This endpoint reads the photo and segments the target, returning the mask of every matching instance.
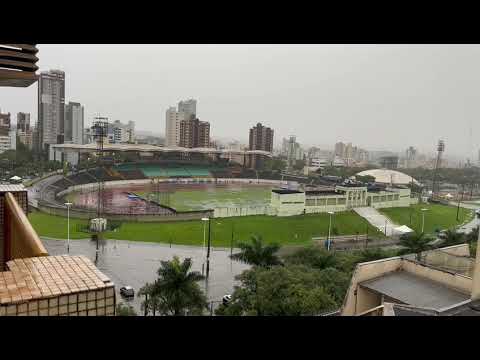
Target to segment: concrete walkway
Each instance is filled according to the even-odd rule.
[[[394,223],[387,217],[380,213],[375,209],[371,207],[360,207],[353,209],[357,214],[364,218],[381,232],[388,236],[392,236],[394,228],[400,226]]]

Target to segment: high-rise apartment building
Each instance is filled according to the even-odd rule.
[[[64,135],[64,142],[68,143],[79,144],[83,144],[84,118],[84,107],[80,103],[74,102],[70,102],[65,105],[65,112]]]
[[[31,130],[30,127],[30,114],[28,113],[19,112],[18,114],[17,112],[17,131],[22,132],[28,132]]]
[[[194,120],[196,117],[196,108],[197,102],[193,98],[188,100],[180,101],[178,104],[178,110],[174,107],[170,107],[166,112],[165,144],[165,146],[172,147],[176,146],[180,146],[180,125],[181,121],[186,120]]]
[[[65,72],[58,70],[52,70],[40,73],[38,87],[38,122],[39,142],[42,150],[47,150],[50,144],[64,143],[64,128],[65,96]]]
[[[345,157],[346,145],[342,142],[337,142],[335,145],[335,151],[334,149],[335,155],[336,156],[343,158]]]
[[[271,152],[273,151],[273,137],[274,133],[273,129],[263,126],[260,122],[255,127],[250,128],[249,141],[249,150],[261,150]]]
[[[197,112],[196,109],[197,101],[193,99],[189,99],[189,100],[180,101],[178,104],[178,112],[196,116]]]
[[[25,145],[31,150],[33,147],[33,132],[30,126],[30,114],[28,113],[19,112],[17,115],[17,135],[21,143]]]
[[[203,121],[201,121],[197,118],[193,119],[185,120],[180,121],[180,139],[179,146],[188,148],[205,147],[210,147],[210,123]]]

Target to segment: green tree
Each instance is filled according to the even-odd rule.
[[[331,267],[333,268],[338,265],[338,260],[336,254],[333,252],[329,252],[322,248],[321,247],[308,247],[302,248],[284,257],[286,265],[304,265],[313,268],[321,270]]]
[[[143,287],[138,290],[138,296],[145,297],[141,304],[141,310],[146,314],[152,313],[153,316],[155,316],[160,307],[161,302],[159,296],[154,293],[154,284],[150,283],[146,283]]]
[[[117,304],[116,309],[116,316],[137,316],[136,312],[130,304],[126,304],[126,305],[120,302],[120,303]]]
[[[262,237],[258,235],[253,235],[251,239],[250,243],[245,242],[241,242],[236,245],[240,248],[240,252],[230,255],[231,259],[242,262],[252,265],[264,267],[268,268],[275,265],[280,265],[282,262],[280,258],[277,253],[280,248],[280,246],[276,244],[263,245]]]
[[[147,292],[152,296],[157,298],[156,309],[163,315],[171,315],[175,316],[190,315],[201,315],[207,304],[206,297],[197,282],[205,278],[198,271],[190,271],[192,266],[192,259],[186,258],[182,263],[176,255],[171,261],[161,261],[161,267],[157,270],[158,278]]]
[[[466,242],[471,243],[477,242],[478,241],[479,231],[479,226],[475,227],[466,235]]]
[[[276,266],[269,269],[258,267],[245,271],[236,278],[241,281],[241,286],[236,286],[230,303],[226,306],[221,305],[216,311],[217,315],[239,316],[243,315],[264,316],[291,316],[314,315],[336,308],[337,304],[334,299],[322,285],[322,278],[321,271],[300,265],[292,266]]]
[[[445,234],[445,238],[442,244],[444,246],[450,246],[459,244],[465,241],[465,238],[464,234],[458,232],[454,229],[448,229]]]
[[[418,233],[414,232],[405,237],[400,240],[399,244],[406,249],[399,252],[402,254],[415,253],[417,261],[421,261],[421,253],[428,250],[435,248],[432,243],[435,239],[431,237],[427,236],[423,233]]]

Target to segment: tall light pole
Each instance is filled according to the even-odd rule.
[[[208,218],[208,240],[207,251],[207,255],[206,274],[207,279],[209,276],[209,271],[210,267],[209,264],[210,256],[211,238],[211,218]]]
[[[424,208],[421,209],[422,213],[422,229],[421,233],[424,233],[424,229],[425,211],[428,211],[428,209]]]
[[[328,231],[327,246],[327,250],[330,251],[331,240],[330,239],[331,231],[332,215],[335,213],[331,211],[328,212],[329,216],[329,227]]]
[[[209,221],[209,218],[204,217],[200,219],[203,223],[203,252],[205,255],[205,251],[206,233],[206,222]],[[205,259],[202,265],[202,276],[204,272],[205,261]]]
[[[69,253],[69,249],[70,235],[70,231],[69,216],[69,212],[70,206],[73,204],[70,202],[66,202],[65,205],[67,208],[67,253]]]

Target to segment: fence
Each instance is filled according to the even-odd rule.
[[[225,207],[215,208],[213,212],[213,217],[217,218],[230,217],[246,216],[261,215],[270,215],[270,216],[274,215],[272,210],[270,206],[267,205],[263,206],[257,206],[235,207]]]
[[[132,222],[161,222],[178,221],[199,220],[203,217],[212,217],[214,211],[210,210],[206,210],[204,211],[195,211],[171,213],[153,214],[106,214],[105,216],[108,220]],[[51,215],[67,217],[67,209],[62,207],[57,207],[43,204],[39,204],[38,209],[40,211]],[[70,218],[86,219],[90,219],[96,215],[94,210],[90,211],[81,209],[76,209],[70,208]]]

